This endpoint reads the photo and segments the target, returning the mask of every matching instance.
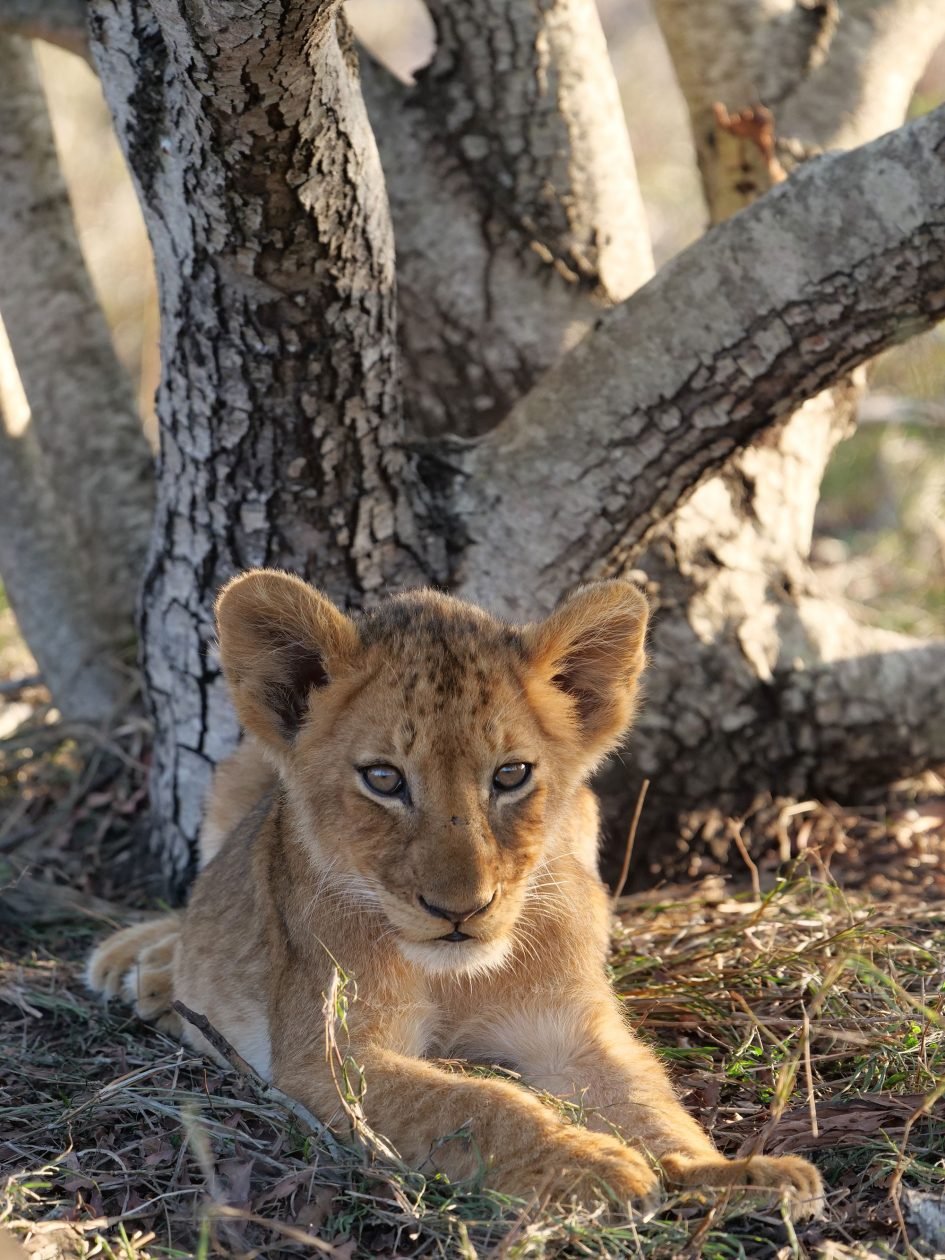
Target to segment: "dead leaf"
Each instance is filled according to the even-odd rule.
[[[336,1194],[336,1189],[325,1187],[318,1190],[312,1200],[304,1205],[296,1216],[296,1223],[314,1232],[320,1229],[332,1214],[332,1209]]]
[[[782,1154],[832,1147],[861,1144],[864,1138],[884,1132],[901,1133],[908,1121],[926,1103],[927,1095],[878,1093],[859,1097],[846,1102],[822,1102],[817,1104],[818,1136],[812,1134],[810,1112],[806,1105],[786,1111],[777,1122],[762,1129],[765,1154]],[[746,1155],[757,1148],[759,1134],[747,1136],[738,1150],[738,1155]],[[945,1100],[941,1100],[928,1111],[930,1115],[945,1117]]]
[[[244,1160],[232,1158],[220,1162],[217,1169],[220,1175],[226,1182],[226,1201],[231,1207],[248,1209],[250,1204],[250,1190],[252,1173],[254,1165],[253,1160]]]
[[[311,1185],[315,1172],[313,1168],[306,1168],[285,1176],[276,1182],[254,1201],[253,1210],[258,1212],[261,1208],[270,1203],[289,1198],[302,1187]]]

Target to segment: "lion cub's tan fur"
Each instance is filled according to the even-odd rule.
[[[220,597],[218,613],[222,665],[248,739],[216,775],[203,837],[202,868],[186,912],[120,932],[101,945],[90,961],[90,983],[107,994],[123,991],[144,1014],[201,1046],[201,1036],[169,1010],[173,996],[205,1016],[256,1069],[327,1122],[348,1125],[326,1049],[325,995],[339,966],[357,989],[348,1012],[345,1051],[363,1072],[365,1119],[413,1165],[461,1179],[476,1174],[513,1195],[545,1190],[593,1197],[605,1189],[620,1202],[651,1195],[661,1174],[672,1183],[704,1186],[761,1185],[783,1189],[798,1211],[815,1210],[822,1194],[818,1173],[798,1157],[726,1160],[678,1102],[659,1060],[627,1028],[604,973],[610,921],[607,895],[596,873],[597,810],[585,780],[628,727],[642,664],[647,605],[637,589],[619,580],[583,588],[543,623],[514,629],[457,600],[429,591],[400,596],[353,620],[296,578],[261,570],[233,581]],[[581,1123],[571,1123],[529,1089],[511,1082],[448,1071],[435,1060],[446,1057],[506,1064],[528,1085],[577,1104]],[[405,780],[397,796],[379,797],[360,772],[376,765],[393,766]],[[510,762],[534,767],[522,787],[502,792],[492,778]]]

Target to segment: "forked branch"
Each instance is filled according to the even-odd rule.
[[[936,0],[831,0],[821,3],[770,3],[757,0],[655,0],[655,9],[689,108],[694,138],[713,219],[724,217],[724,204],[731,199],[733,174],[719,161],[718,141],[724,139],[713,109],[718,102],[733,112],[761,104],[774,114],[777,158],[788,166],[825,149],[851,148],[876,138],[904,119],[914,87],[938,44],[945,36],[945,7]]]
[[[577,341],[599,312],[637,289],[653,273],[649,237],[618,91],[594,0],[562,0],[550,5],[521,4],[516,0],[434,0],[429,6],[437,27],[437,52],[409,90],[367,60],[363,69],[364,91],[385,170],[397,240],[397,268],[408,414],[416,428],[430,434],[447,431],[469,437],[495,425],[541,373]]]
[[[455,577],[464,595],[528,615],[586,576],[613,571],[630,560],[662,518],[685,500],[702,478],[801,402],[889,345],[929,327],[945,314],[945,107],[865,147],[812,162],[670,263],[640,293],[600,320],[595,330],[527,395],[503,424],[458,460],[456,502],[469,542]],[[587,503],[597,504],[597,513],[587,519]]]

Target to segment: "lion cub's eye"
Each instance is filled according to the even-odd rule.
[[[392,766],[384,764],[363,767],[360,771],[363,780],[369,788],[380,795],[389,796],[394,796],[403,790],[405,786],[404,778],[398,770]]]
[[[493,777],[493,786],[500,791],[509,791],[522,786],[528,779],[531,773],[532,766],[523,762],[517,762],[504,764],[496,771]]]

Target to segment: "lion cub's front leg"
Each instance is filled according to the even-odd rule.
[[[659,1060],[625,1026],[614,999],[602,983],[595,997],[556,1009],[551,1016],[524,1004],[494,1032],[503,1055],[512,1058],[529,1083],[575,1102],[582,1110],[585,1123],[592,1128],[616,1133],[657,1160],[669,1185],[711,1189],[763,1188],[782,1193],[795,1217],[819,1214],[823,1207],[823,1186],[819,1172],[807,1160],[794,1156],[729,1159],[720,1154],[704,1130],[682,1107]]]
[[[311,982],[311,971],[289,966],[284,971],[270,1002],[273,1084],[340,1132],[357,1128],[339,1090],[342,1075],[350,1085],[360,1071],[364,1086],[359,1102],[369,1127],[392,1144],[406,1164],[428,1174],[440,1173],[455,1181],[481,1177],[484,1184],[514,1195],[548,1193],[558,1197],[574,1194],[588,1202],[612,1199],[623,1205],[648,1198],[657,1189],[658,1179],[650,1161],[614,1137],[569,1124],[530,1093],[509,1082],[452,1072],[420,1056],[425,1037],[418,1034],[418,1012],[424,1007],[423,988],[410,992],[409,976],[389,977],[386,987],[362,991],[346,1013],[343,1073],[334,1052],[327,1057],[323,1002]]]
[[[612,1200],[621,1205],[650,1199],[658,1187],[657,1175],[647,1159],[612,1136],[566,1123],[527,1092],[507,1082],[449,1072],[433,1064],[374,1046],[357,1055],[365,1083],[363,1106],[368,1125],[389,1140],[406,1163],[428,1174],[441,1173],[456,1182],[472,1177],[512,1195],[549,1194],[557,1198],[575,1196],[587,1202]],[[299,1061],[277,1065],[275,1084],[320,1116],[339,1115],[339,1100],[335,1084],[321,1063]]]
[[[182,1035],[182,1021],[173,1008],[173,963],[181,932],[181,916],[173,912],[115,932],[98,945],[89,958],[86,970],[86,982],[92,990],[107,998],[121,996],[134,1007],[137,1015],[173,1036]]]

